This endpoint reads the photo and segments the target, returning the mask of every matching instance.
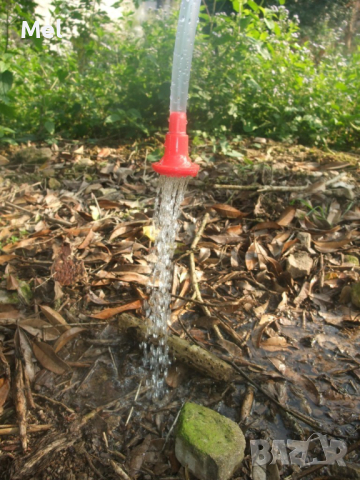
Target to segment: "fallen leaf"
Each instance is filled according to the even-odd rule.
[[[9,254],[10,255],[0,255],[0,265],[2,265],[9,262],[14,259],[19,258],[17,255],[13,255]]]
[[[261,340],[263,333],[267,327],[271,325],[276,319],[274,316],[265,314],[261,318],[258,326],[254,329],[252,333],[251,338],[253,345],[257,348],[259,348],[261,344]],[[267,302],[266,307],[268,304]]]
[[[251,231],[256,231],[266,229],[280,229],[281,227],[278,223],[270,221],[264,221],[266,222],[261,222],[256,225],[253,227],[252,227]]]
[[[61,375],[71,369],[60,357],[58,357],[53,348],[49,345],[40,341],[33,339],[32,345],[34,354],[37,359],[42,366],[53,373]]]
[[[248,249],[245,255],[245,262],[246,266],[249,271],[255,269],[258,264],[258,260],[256,250],[255,243],[252,243]]]
[[[242,212],[235,208],[225,204],[216,204],[211,206],[211,208],[215,210],[217,212],[223,217],[228,218],[234,218],[245,217],[249,214]]]
[[[349,244],[351,240],[350,238],[340,239],[342,240],[332,241],[320,241],[312,240],[315,245],[315,248],[319,251],[323,253],[329,253],[336,252],[343,247]]]
[[[17,328],[14,338],[15,345],[18,355],[22,356],[24,368],[28,377],[31,383],[35,377],[35,369],[33,359],[33,352],[31,348],[30,342],[26,334],[21,328]]]
[[[66,321],[61,315],[61,314],[52,309],[51,307],[47,306],[42,306],[40,305],[41,310],[44,314],[50,323],[55,326],[61,326],[63,327],[59,330],[62,331],[65,329],[69,329],[71,328]]]
[[[218,338],[217,343],[229,353],[232,357],[236,357],[239,358],[243,357],[243,353],[240,347],[238,346],[234,343],[225,339]]]
[[[286,379],[292,382],[296,385],[301,386],[307,390],[312,401],[317,405],[321,405],[321,396],[314,382],[307,377],[299,374],[293,370],[278,358],[274,357],[269,359],[273,364],[278,371],[283,374]]]
[[[0,312],[0,320],[9,319],[17,319],[20,315],[20,311],[15,309],[11,308],[12,309],[4,312]],[[1,305],[2,310],[4,306],[5,305]]]
[[[288,226],[291,222],[295,216],[296,212],[296,208],[292,206],[288,206],[280,216],[276,223],[279,225],[284,226]]]
[[[2,406],[4,405],[7,399],[8,395],[10,391],[10,381],[8,377],[0,377],[0,414],[1,412]]]
[[[168,373],[165,380],[167,385],[172,388],[176,388],[182,384],[188,371],[186,367],[184,365],[180,364],[174,364],[176,365],[171,365],[168,371]]]
[[[53,327],[47,322],[39,318],[35,317],[35,318],[20,320],[19,325],[26,331],[32,335],[40,338],[45,341],[51,341],[57,339],[60,335],[61,332],[55,327]]]
[[[107,158],[111,153],[111,149],[106,147],[104,149],[103,147],[97,155],[98,158]]]
[[[54,352],[57,353],[70,341],[81,333],[87,330],[85,328],[77,327],[73,327],[68,330],[65,331],[57,340],[54,345]]]
[[[132,282],[137,283],[141,285],[147,286],[149,282],[149,278],[143,275],[135,273],[124,273],[124,274],[120,272],[119,274],[118,274],[120,278],[119,279],[124,282]]]
[[[159,232],[155,227],[154,225],[149,225],[151,226],[144,226],[143,229],[143,233],[150,241],[155,242]]]
[[[130,454],[129,467],[129,473],[130,477],[135,477],[139,472],[144,461],[144,457],[150,446],[151,440],[152,440],[151,435],[147,435],[142,443],[133,449]]]
[[[266,340],[261,342],[260,346],[265,350],[274,352],[275,351],[282,350],[291,346],[284,337],[279,336],[275,336],[267,339]]]
[[[116,315],[125,311],[131,310],[135,310],[141,308],[142,304],[141,300],[137,300],[133,302],[119,307],[111,308],[106,309],[96,314],[91,315],[92,318],[101,319],[106,320]]]

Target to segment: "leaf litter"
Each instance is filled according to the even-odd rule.
[[[145,325],[143,305],[153,260],[152,249],[157,232],[151,227],[156,189],[156,177],[144,160],[149,145],[104,147],[64,143],[55,151],[50,164],[41,166],[2,164],[0,179],[0,464],[4,478],[38,478],[73,479],[81,471],[84,478],[189,478],[174,456],[173,423],[185,399],[193,399],[240,423],[247,438],[305,439],[320,429],[349,443],[358,441],[360,396],[359,339],[360,331],[359,246],[360,208],[357,202],[359,173],[356,156],[322,154],[321,150],[262,143],[263,157],[243,141],[244,159],[215,154],[216,162],[207,162],[213,146],[204,144],[196,153],[202,157],[202,175],[191,180],[182,207],[174,261],[173,297],[170,333],[176,338],[212,353],[219,362],[228,362],[231,380],[219,382],[184,358],[173,364],[166,380],[169,391],[157,406],[147,397],[141,351],[137,337],[141,323]],[[287,260],[300,261],[299,252],[312,260],[310,271],[293,278]],[[207,212],[208,217],[194,253],[195,271],[191,271],[188,252]],[[248,448],[241,470],[233,478],[253,478]],[[142,320],[124,334],[122,327],[123,318]],[[292,472],[289,466],[277,465],[277,474],[284,478]],[[357,454],[352,453],[351,462],[358,462]],[[199,288],[201,300],[192,293]],[[265,176],[264,165],[273,174]]]

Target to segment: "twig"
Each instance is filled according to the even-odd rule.
[[[40,394],[33,394],[34,396],[49,402],[54,404],[60,406],[70,413],[75,413],[75,411],[61,402],[53,399],[44,395]]]
[[[195,250],[196,247],[198,243],[199,242],[205,228],[210,215],[209,215],[208,211],[204,216],[202,222],[198,231],[191,245],[190,250]]]
[[[6,201],[5,204],[5,205],[16,209],[28,214],[32,216],[35,214],[29,210],[26,209],[10,202]]]
[[[92,461],[91,457],[84,447],[82,451],[82,452],[85,456],[90,467],[99,478],[103,480],[107,480],[106,479],[98,470],[94,465]]]
[[[113,353],[111,347],[112,346],[108,346],[108,350],[111,358],[114,369],[116,373],[116,377],[118,377],[119,373],[118,375],[118,370]]]
[[[26,370],[27,369],[23,368],[23,372],[24,388],[27,404],[29,408],[34,409],[35,409],[35,404],[33,399],[33,395],[31,389],[30,381]]]
[[[176,416],[172,424],[166,437],[165,442],[161,450],[161,454],[163,452],[167,443],[174,428],[177,422],[180,415],[182,409],[185,403],[184,401]]]
[[[260,193],[267,192],[299,192],[309,190],[316,184],[305,185],[303,186],[291,186],[287,185],[283,186],[264,185],[264,186],[256,184],[250,185],[227,185],[215,184],[213,187],[217,189],[240,190],[255,190]],[[337,181],[346,176],[346,172],[344,172],[324,182],[324,185],[327,186],[337,182]]]
[[[9,435],[19,435],[19,427],[11,425],[6,427],[2,426],[0,428],[0,436]],[[44,425],[28,425],[27,428],[27,432],[30,433],[34,433],[44,431],[51,429],[54,425],[47,424]]]
[[[131,479],[126,473],[120,466],[120,465],[112,460],[110,460],[110,463],[114,471],[121,479],[126,480],[131,480]]]
[[[19,357],[15,356],[15,374],[14,397],[19,429],[19,434],[22,447],[23,451],[26,452],[28,446],[27,435],[27,428],[26,413],[27,415],[26,398],[24,393],[23,372],[22,363]]]
[[[191,302],[201,306],[201,305],[209,307],[215,307],[213,308],[228,306],[235,306],[239,305],[239,301],[216,303],[202,302],[198,300],[190,298],[191,297],[185,297],[173,294],[172,293],[172,297],[189,302]]]
[[[133,413],[134,409],[134,407],[132,406],[129,413],[128,417],[125,423],[125,427],[127,426]],[[139,394],[142,382],[141,380],[138,387],[138,388],[135,395],[134,402],[136,402]]]
[[[198,231],[191,245],[189,258],[190,262],[190,275],[194,291],[198,300],[203,304],[204,304],[198,284],[196,277],[195,260],[194,251],[202,235],[209,217],[208,211],[204,216],[202,222]],[[206,316],[212,316],[207,306],[201,304],[201,307],[204,312]]]
[[[248,185],[230,185],[220,184],[216,184],[212,186],[214,187],[212,188],[219,189],[238,190],[256,190],[260,188],[262,186],[258,184]]]
[[[200,347],[201,347],[199,343],[197,341],[190,333],[186,328],[183,323],[180,317],[179,315],[178,320],[185,333],[190,339],[195,344]]]

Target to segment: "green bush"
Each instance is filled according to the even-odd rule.
[[[319,62],[311,43],[299,41],[299,25],[289,19],[285,7],[263,9],[251,0],[246,3],[236,0],[233,5],[239,12],[231,17],[220,13],[210,17],[203,7],[195,48],[189,96],[189,127],[206,135],[231,136],[247,134],[310,144],[328,144],[347,149],[359,142],[360,119],[359,110],[360,80],[359,70],[360,48],[345,57],[334,32],[329,32],[325,53]],[[0,135],[3,139],[34,137],[52,139],[58,135],[65,138],[102,137],[117,134],[123,138],[147,136],[167,127],[172,55],[178,11],[164,19],[154,14],[152,19],[142,25],[142,33],[137,35],[134,31],[136,24],[130,13],[117,22],[111,22],[103,12],[88,15],[57,0],[53,16],[62,19],[65,30],[70,28],[75,19],[82,21],[78,36],[71,39],[71,44],[59,43],[56,50],[48,43],[21,39],[10,43],[7,52],[0,55]]]

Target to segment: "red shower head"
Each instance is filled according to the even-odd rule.
[[[188,155],[188,137],[186,134],[186,128],[187,120],[185,112],[171,112],[169,122],[169,131],[166,136],[165,143],[165,152],[163,157],[160,162],[157,162],[152,165],[154,170],[161,175],[165,175],[171,177],[177,177],[196,176],[200,167],[192,162],[191,161]]]

